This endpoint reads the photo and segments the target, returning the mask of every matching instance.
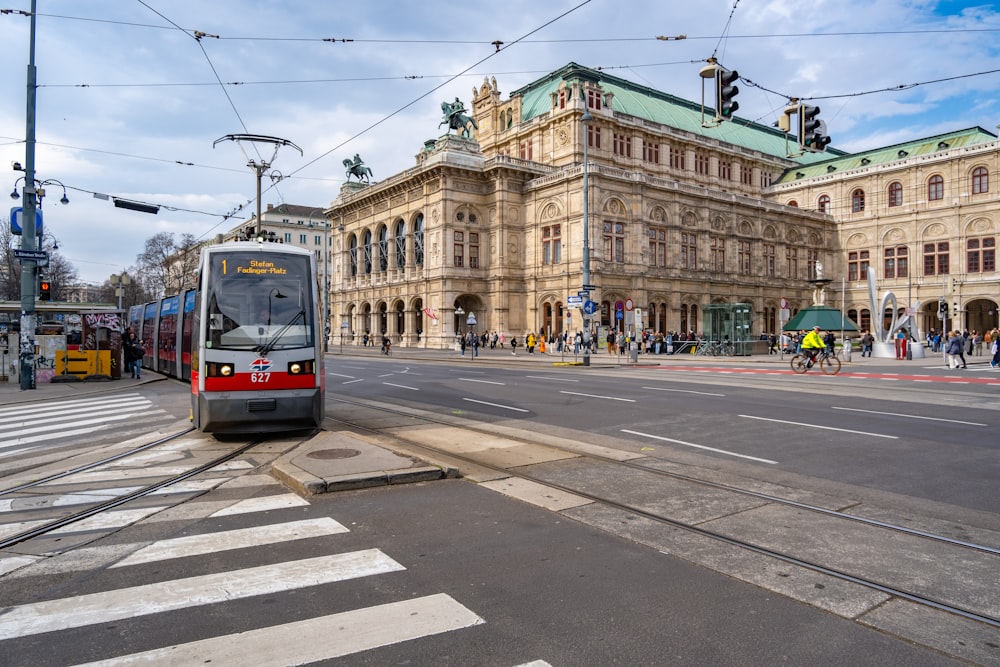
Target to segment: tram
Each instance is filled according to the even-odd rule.
[[[146,346],[143,366],[172,377],[191,381],[192,421],[201,431],[223,433],[279,432],[319,427],[324,417],[325,376],[322,349],[322,324],[318,315],[314,255],[308,250],[272,242],[239,241],[205,247],[201,253],[197,287],[155,302],[134,306],[129,313],[130,325]]]

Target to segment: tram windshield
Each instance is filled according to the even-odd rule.
[[[206,346],[217,349],[258,350],[262,355],[274,350],[314,346],[314,316],[309,256],[250,252],[213,253],[205,294],[208,306]]]

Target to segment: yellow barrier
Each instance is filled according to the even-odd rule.
[[[72,351],[60,352],[56,357],[55,371],[57,375],[69,374],[82,378],[86,376],[99,374],[110,375],[111,369],[111,350],[87,350],[85,351]]]

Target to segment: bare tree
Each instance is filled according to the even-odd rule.
[[[71,289],[78,282],[79,278],[77,269],[57,251],[49,250],[49,265],[41,270],[51,285],[51,299],[55,301],[65,301],[69,299]]]
[[[136,257],[138,267],[134,276],[145,290],[157,297],[176,293],[185,287],[195,285],[200,245],[192,234],[183,234],[178,242],[171,233],[161,232],[147,240],[144,251]]]
[[[16,237],[11,233],[10,224],[8,218],[3,218],[0,222],[0,257],[0,299],[4,300],[15,301],[20,299],[21,275],[21,269],[19,261],[14,257],[13,250]]]
[[[3,221],[0,225],[0,283],[0,298],[7,300],[19,300],[21,296],[21,264],[14,256],[14,247],[20,246],[20,240],[12,233],[8,221]],[[40,272],[51,282],[51,300],[60,301],[68,300],[72,286],[78,281],[78,270],[56,250],[48,249],[49,259],[48,266],[40,267]],[[42,241],[43,246],[50,236],[46,235]]]

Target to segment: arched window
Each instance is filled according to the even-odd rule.
[[[897,207],[902,205],[903,201],[903,189],[901,183],[897,181],[892,183],[888,187],[888,203],[889,207]]]
[[[989,173],[986,167],[976,167],[972,173],[972,194],[981,194],[989,192]]]
[[[384,225],[379,228],[379,238],[378,242],[379,246],[378,250],[379,268],[380,271],[385,272],[388,268],[388,228]]]
[[[852,212],[863,212],[865,209],[865,194],[863,189],[855,189],[852,194]]]
[[[830,213],[831,203],[830,197],[824,194],[819,197],[818,204],[818,211],[825,213]]]
[[[372,272],[372,234],[370,230],[366,230],[364,234],[364,271],[366,275],[370,275]]]
[[[355,235],[351,235],[350,240],[350,273],[351,277],[356,277],[358,272],[358,240]]]
[[[795,207],[797,208],[799,206],[797,201],[795,200],[790,200],[787,205],[791,207]]]
[[[424,217],[422,213],[418,214],[414,222],[414,262],[416,266],[424,266]]]
[[[394,225],[394,229],[393,234],[395,242],[395,262],[396,268],[405,268],[406,262],[406,254],[405,250],[406,246],[405,230],[405,226],[402,219],[397,219]]]
[[[944,181],[942,176],[938,175],[932,175],[928,181],[928,200],[930,201],[943,200],[943,185]]]

